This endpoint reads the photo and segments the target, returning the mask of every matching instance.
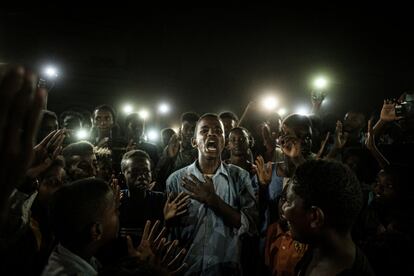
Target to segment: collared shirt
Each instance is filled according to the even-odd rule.
[[[49,258],[48,263],[43,272],[42,275],[86,275],[98,275],[97,271],[100,266],[98,261],[93,257],[91,259],[89,263],[60,244],[58,244],[52,253]]]
[[[255,199],[250,177],[248,172],[234,165],[222,163],[217,170],[212,178],[216,194],[227,204],[241,213],[241,225],[239,229],[231,227],[225,224],[222,217],[217,214],[206,205],[195,200],[191,200],[187,215],[181,217],[178,226],[172,229],[172,238],[177,239],[185,245],[187,245],[188,251],[185,261],[189,266],[187,274],[219,275],[226,271],[238,271],[240,263],[240,242],[239,237],[243,234],[257,234],[257,228],[256,224],[258,213]],[[196,162],[172,174],[167,181],[167,191],[175,193],[186,192],[182,185],[182,178],[187,177],[191,174],[195,175],[200,181],[205,182],[202,172],[197,167]]]

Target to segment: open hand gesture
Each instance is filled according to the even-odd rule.
[[[187,212],[190,201],[189,199],[190,197],[189,195],[182,192],[179,194],[173,200],[170,192],[168,195],[167,200],[164,206],[163,212],[165,221],[167,221],[184,214]]]
[[[190,197],[202,203],[204,203],[208,205],[211,205],[217,195],[216,194],[213,183],[212,178],[208,177],[205,177],[205,182],[203,182],[199,180],[192,174],[187,178],[183,177],[183,184],[182,182],[183,187],[187,190]]]

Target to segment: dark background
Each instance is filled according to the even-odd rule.
[[[268,6],[243,6],[234,4],[230,8],[208,7],[155,7],[107,8],[102,11],[63,7],[51,9],[22,9],[1,11],[0,32],[0,62],[15,62],[27,64],[39,70],[46,64],[55,64],[61,73],[49,97],[49,108],[59,113],[70,106],[81,106],[91,110],[98,104],[109,103],[119,110],[124,102],[133,102],[136,107],[144,106],[152,109],[161,100],[172,103],[174,111],[168,119],[176,119],[181,112],[191,110],[201,113],[231,110],[240,115],[248,102],[261,96],[265,91],[272,90],[277,92],[290,111],[298,104],[304,103],[310,105],[310,80],[319,73],[324,73],[331,79],[325,111],[334,111],[341,114],[349,109],[363,110],[368,114],[380,110],[383,98],[398,97],[402,92],[413,89],[413,48],[413,19],[409,14],[411,9],[385,7],[381,9],[368,8],[363,10],[358,8],[346,9],[335,7],[320,9],[284,9]]]

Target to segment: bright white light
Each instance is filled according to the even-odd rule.
[[[89,136],[89,132],[85,129],[79,129],[76,133],[76,135],[77,139],[82,140],[84,140],[88,138]]]
[[[133,106],[129,104],[126,104],[123,108],[123,110],[125,114],[129,114],[133,112]]]
[[[271,111],[275,109],[277,107],[278,103],[277,99],[275,97],[271,96],[266,96],[268,97],[263,98],[262,103],[263,106],[266,110]]]
[[[178,125],[174,125],[170,128],[172,128],[177,135],[179,132],[180,126]]]
[[[304,106],[300,106],[296,108],[295,113],[298,114],[302,115],[306,115],[310,114],[309,109],[308,107]]]
[[[154,129],[149,129],[151,130],[148,130],[147,134],[148,140],[153,142],[158,141],[159,137],[159,131],[158,131]]]
[[[285,114],[286,116],[287,110],[284,108],[280,108],[277,112],[279,115],[283,117]]]
[[[144,120],[148,118],[149,116],[149,112],[146,110],[143,110],[139,111],[139,116]]]
[[[52,66],[48,66],[44,69],[44,73],[47,77],[52,78],[56,78],[58,76],[58,72],[56,68]]]
[[[314,87],[317,89],[323,89],[327,87],[328,82],[326,78],[322,77],[319,77],[314,80]]]
[[[161,114],[165,114],[169,112],[170,110],[170,106],[168,104],[164,103],[160,104],[158,109]]]

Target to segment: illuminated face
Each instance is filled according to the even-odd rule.
[[[114,123],[114,119],[111,112],[106,110],[96,110],[94,114],[94,125],[99,129],[103,131],[109,131],[112,127]]]
[[[75,155],[70,157],[68,163],[67,161],[68,166],[67,167],[67,173],[71,178],[72,181],[86,178],[91,177],[95,177],[97,174],[97,160],[95,154],[88,154],[84,155]]]
[[[396,193],[395,193],[393,180],[391,176],[387,174],[382,170],[381,170],[377,177],[377,182],[374,188],[375,197],[375,201],[381,205],[390,206],[394,203],[397,197]]]
[[[123,173],[125,177],[127,186],[131,193],[138,192],[148,189],[152,181],[152,176],[150,160],[146,158],[136,158],[128,160],[127,165]]]
[[[181,140],[181,144],[183,147],[183,148],[187,149],[191,148],[191,141],[194,136],[195,126],[196,126],[196,122],[192,122],[184,121],[181,126],[180,132]]]
[[[244,131],[240,129],[235,129],[230,132],[229,137],[228,149],[230,150],[231,155],[238,156],[243,156],[247,154],[248,154],[249,144],[249,139],[248,134]]]
[[[310,242],[308,237],[311,229],[310,227],[309,212],[304,205],[303,199],[296,194],[292,188],[292,183],[289,183],[288,186],[285,200],[282,206],[282,216],[287,220],[293,239],[302,242]]]
[[[220,158],[222,151],[224,147],[224,128],[222,122],[216,118],[207,116],[202,119],[198,122],[198,124],[196,137],[193,141],[193,146],[196,146],[198,148],[199,156],[202,158],[211,159],[215,159]]]

